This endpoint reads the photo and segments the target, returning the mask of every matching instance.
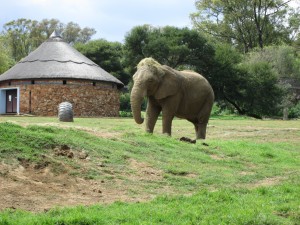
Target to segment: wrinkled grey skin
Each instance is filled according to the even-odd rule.
[[[196,139],[205,139],[207,126],[214,100],[214,94],[210,85],[206,79],[198,73],[191,71],[178,71],[164,65],[148,65],[139,63],[137,72],[134,74],[133,79],[134,83],[131,94],[131,105],[134,118],[137,124],[141,124],[144,120],[141,116],[141,105],[144,97],[148,97],[148,101],[146,113],[146,131],[152,133],[160,112],[162,112],[162,132],[165,134],[171,135],[171,131],[172,121],[174,117],[184,118],[193,123],[195,127],[196,135]]]

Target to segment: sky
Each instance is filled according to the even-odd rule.
[[[103,38],[109,41],[115,41],[124,42],[125,35],[135,26],[146,24],[157,26],[165,26],[167,25],[179,27],[192,27],[191,21],[189,17],[191,13],[196,12],[195,0],[7,0],[1,1],[0,26],[0,32],[4,24],[10,21],[22,18],[30,19],[40,21],[43,19],[57,19],[63,23],[74,22],[80,25],[81,28],[88,27],[93,28],[98,32],[91,38],[96,39]]]

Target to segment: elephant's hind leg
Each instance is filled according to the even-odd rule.
[[[200,112],[196,123],[194,123],[196,132],[196,138],[199,139],[205,139],[206,137],[206,132],[209,119],[212,107],[213,102],[211,101],[207,101]]]
[[[205,139],[206,137],[206,135],[207,123],[195,123],[194,126],[195,126],[196,138],[197,139]]]

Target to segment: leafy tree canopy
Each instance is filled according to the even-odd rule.
[[[120,80],[125,84],[127,84],[130,78],[128,74],[124,72],[122,61],[123,53],[122,48],[122,44],[118,42],[110,42],[103,39],[95,40],[86,43],[79,43],[75,44],[75,48],[102,68],[113,75]]]
[[[3,26],[4,30],[3,35],[8,39],[9,47],[11,50],[12,56],[16,62],[26,56],[48,38],[54,30],[62,33],[62,36],[66,42],[73,44],[77,42],[86,42],[97,32],[92,28],[88,28],[88,27],[81,29],[79,25],[75,23],[71,22],[65,25],[58,20],[54,19],[49,20],[45,19],[39,22],[39,21],[27,19],[17,19],[19,20],[14,20],[7,23]]]
[[[215,45],[215,63],[213,74],[212,84],[213,84],[217,102],[221,105],[225,102],[228,107],[228,104],[236,110],[239,114],[251,116],[258,118],[265,116],[271,116],[278,115],[286,94],[289,94],[280,83],[280,77],[291,77],[298,76],[299,72],[293,49],[287,46],[277,47],[268,47],[262,50],[253,51],[244,55],[239,52],[229,45],[219,43]]]
[[[7,44],[3,35],[0,35],[0,74],[1,74],[10,68],[14,63],[13,59],[10,56],[9,48],[7,48]]]
[[[195,28],[200,30],[222,41],[235,45],[240,49],[246,52],[256,47],[262,48],[267,45],[278,44],[284,42],[289,43],[294,40],[299,32],[300,24],[300,10],[290,8],[288,4],[291,0],[215,0],[197,0],[196,5],[198,12],[191,15],[192,20]]]
[[[263,50],[257,49],[254,50],[248,54],[247,54],[246,58],[249,63],[266,62],[271,66],[275,74],[280,78],[295,78],[300,79],[300,54],[291,46],[284,45],[280,46],[269,46],[264,48]]]
[[[170,26],[162,27],[155,27],[148,25],[134,27],[125,37],[124,52],[124,59],[129,73],[133,74],[136,66],[140,60],[146,57],[153,57],[161,63],[179,69],[193,69],[208,77],[210,76],[210,70],[213,64],[214,48],[208,43],[207,39],[200,35],[197,31],[186,28],[178,28]]]

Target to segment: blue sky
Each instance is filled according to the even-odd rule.
[[[123,42],[125,34],[137,25],[150,24],[154,26],[163,26],[170,25],[178,27],[191,27],[191,21],[189,17],[190,13],[195,12],[195,0],[6,0],[1,2],[0,27],[1,31],[4,23],[21,18],[38,20],[55,18],[64,23],[73,22],[77,23],[82,27],[90,27],[96,29],[97,33],[93,38],[103,38],[109,41],[116,41]]]

